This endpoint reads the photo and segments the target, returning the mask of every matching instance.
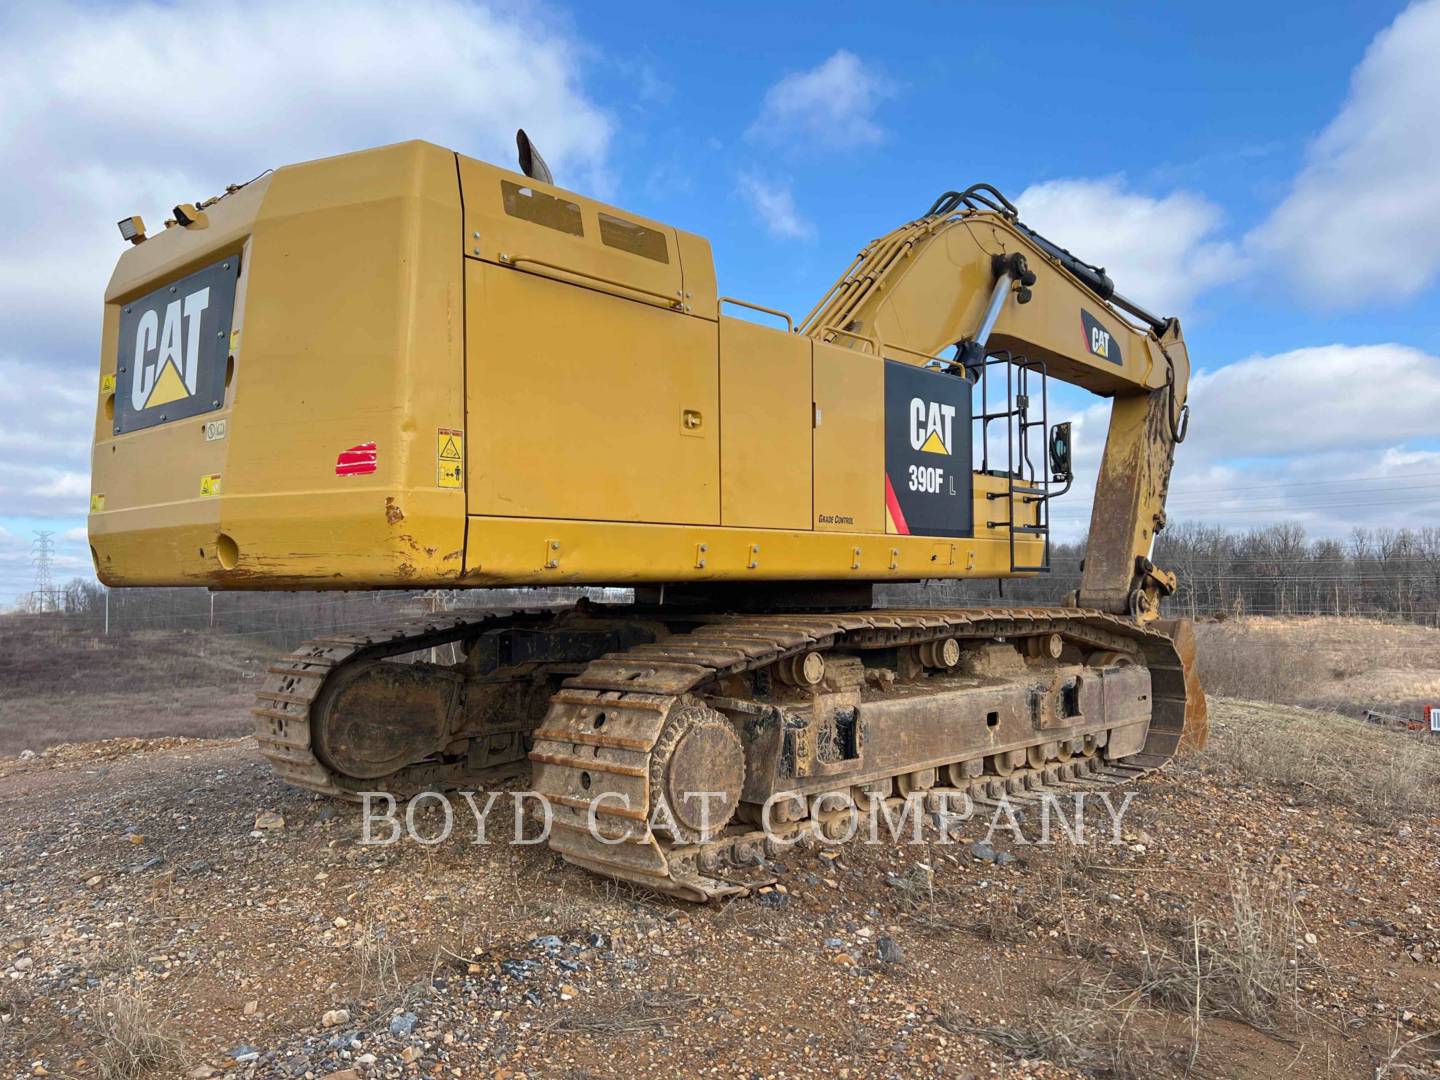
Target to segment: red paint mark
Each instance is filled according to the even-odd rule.
[[[376,472],[377,464],[377,448],[375,443],[371,442],[357,445],[340,452],[336,459],[335,474],[342,476],[372,474]]]
[[[890,479],[887,473],[885,477],[885,494],[886,504],[899,534],[910,535],[910,529],[906,521]]]

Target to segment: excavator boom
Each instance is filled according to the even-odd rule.
[[[912,356],[934,357],[955,346],[955,369],[973,372],[987,353],[1005,353],[1012,362],[1043,362],[1047,374],[1112,398],[1111,422],[1096,488],[1078,605],[1148,619],[1159,616],[1159,598],[1174,588],[1173,578],[1149,563],[1154,537],[1165,524],[1164,505],[1175,445],[1184,438],[1189,361],[1177,319],[1155,317],[1117,294],[1108,276],[1021,224],[1015,208],[992,187],[984,184],[940,197],[927,214],[870,243],[800,324],[812,339],[855,347],[902,349]]]

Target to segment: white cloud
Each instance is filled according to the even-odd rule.
[[[1440,142],[1436,126],[1440,107],[1440,0],[1413,4],[1374,39],[1352,76],[1349,94],[1340,111],[1311,147],[1307,162],[1287,197],[1247,241],[1271,266],[1273,273],[1315,304],[1354,306],[1372,301],[1403,300],[1426,288],[1440,271]]]
[[[1300,454],[1390,447],[1409,438],[1433,437],[1440,412],[1440,359],[1405,345],[1381,344],[1362,346],[1333,345],[1299,349],[1275,355],[1251,357],[1217,370],[1200,372],[1192,381],[1191,394],[1194,436],[1181,450],[1211,458]]]
[[[1343,535],[1355,526],[1416,526],[1433,518],[1435,499],[1440,496],[1440,453],[1416,444],[1433,439],[1440,402],[1440,358],[1395,343],[1362,346],[1328,345],[1254,357],[1194,376],[1191,387],[1192,420],[1188,440],[1178,448],[1168,508],[1171,521],[1193,520],[1242,529],[1278,521],[1300,521],[1315,535]],[[1083,534],[1108,422],[1108,403],[1096,403],[1076,416],[1077,484],[1055,511],[1056,534],[1071,540]]]
[[[738,181],[739,192],[769,232],[776,237],[794,239],[810,239],[816,234],[813,225],[801,217],[796,208],[789,182],[764,178],[753,172],[740,174]]]
[[[523,125],[536,139],[562,185],[603,195],[608,191],[612,121],[583,89],[584,48],[535,6],[431,0],[396,6],[383,0],[323,0],[307,5],[261,0],[239,6],[189,0],[109,6],[62,0],[58,3],[0,5],[0,31],[7,48],[0,77],[0,176],[4,177],[6,221],[0,247],[0,503],[13,522],[29,516],[84,515],[103,291],[123,247],[114,222],[138,211],[155,230],[178,202],[201,199],[267,168],[411,138],[423,138],[509,167],[515,161],[514,130]],[[23,567],[0,575],[0,599],[29,584]]]
[[[838,50],[815,68],[786,75],[767,90],[760,113],[747,132],[750,137],[777,144],[809,143],[840,149],[881,143],[885,134],[873,115],[881,101],[895,93],[894,85],[877,70],[846,49]]]
[[[1198,195],[1178,190],[1159,199],[1127,190],[1120,177],[1098,179],[1058,179],[1030,186],[1015,200],[1024,223],[1087,262],[1105,267],[1120,293],[1160,315],[1182,314],[1190,301],[1204,289],[1237,277],[1242,270],[1234,246],[1215,237],[1223,219],[1219,208]]]
[[[138,211],[156,228],[177,202],[202,198],[270,167],[410,138],[423,138],[509,166],[514,160],[514,128],[523,125],[536,138],[562,184],[588,190],[607,188],[610,121],[579,87],[579,49],[537,16],[506,7],[503,14],[460,0],[429,0],[398,6],[375,0],[300,5],[264,0],[240,7],[186,1],[115,8],[83,4],[11,5],[0,18],[8,55],[0,73],[0,173],[6,177],[8,227],[0,241],[0,319],[9,327],[6,346],[89,363],[96,346],[101,291],[122,248],[114,222]]]
[[[87,499],[90,438],[98,392],[97,375],[88,370],[58,365],[40,365],[0,357],[0,502],[8,515],[50,515],[58,513],[84,513]]]
[[[53,498],[67,498],[79,500],[89,493],[89,475],[66,471],[60,473],[52,479],[31,489],[31,493],[42,497]]]

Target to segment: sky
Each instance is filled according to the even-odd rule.
[[[1029,224],[1109,272],[1124,295],[1183,322],[1193,365],[1191,436],[1178,453],[1169,516],[1241,529],[1297,521],[1313,536],[1345,536],[1353,527],[1420,527],[1440,519],[1440,63],[1440,0],[1410,4],[1313,0],[1256,8],[1254,4],[860,4],[594,5],[470,3],[465,0],[110,4],[20,1],[0,8],[0,207],[0,607],[31,588],[34,530],[55,531],[57,579],[91,574],[84,530],[103,289],[123,246],[114,222],[137,211],[156,227],[178,201],[196,201],[273,166],[418,137],[513,168],[515,127],[534,137],[561,185],[710,238],[722,292],[802,315],[867,241],[924,212],[938,193],[985,180],[1009,194]],[[1074,418],[1080,483],[1053,516],[1060,538],[1082,535],[1109,404],[1072,391],[1052,398],[1051,419]]]

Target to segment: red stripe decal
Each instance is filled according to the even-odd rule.
[[[357,445],[340,452],[336,457],[335,474],[341,476],[371,474],[375,473],[377,468],[377,448],[374,442]]]
[[[910,530],[902,511],[888,474],[885,475],[885,492],[886,504],[899,534],[910,535]]]

